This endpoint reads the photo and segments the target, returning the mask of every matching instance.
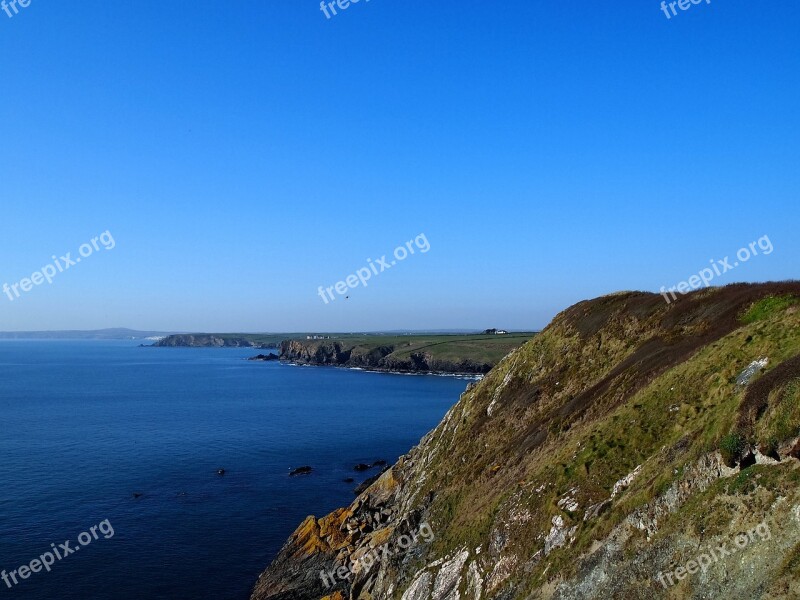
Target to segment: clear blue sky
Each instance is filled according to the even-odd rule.
[[[316,0],[77,2],[34,0],[11,19],[0,11],[0,144],[0,284],[13,284],[108,229],[117,243],[12,301],[0,294],[0,330],[117,327],[203,331],[320,331],[477,327],[540,328],[560,309],[580,300],[624,289],[656,290],[675,284],[766,234],[775,250],[717,278],[716,284],[798,277],[800,162],[800,5],[794,0],[711,0],[667,19],[656,0],[590,2],[363,0],[327,21]],[[317,294],[318,285],[329,286],[423,232],[431,247],[327,306]]]

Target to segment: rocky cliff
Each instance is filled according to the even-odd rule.
[[[482,381],[465,392],[439,425],[350,505],[322,518],[309,517],[295,532],[253,589],[252,600],[399,598],[405,600],[507,599],[800,598],[800,287],[799,283],[732,286],[695,292],[668,305],[661,296],[643,293],[622,293],[578,304],[559,315],[545,331],[506,357]],[[432,530],[430,538],[414,535],[423,523]]]
[[[432,352],[423,350],[401,353],[395,345],[383,345],[362,347],[343,341],[325,340],[317,341],[287,340],[280,343],[281,359],[301,364],[338,366],[397,372],[425,373],[483,374],[488,372],[493,366],[492,362],[475,360],[470,358],[444,359],[435,356]]]

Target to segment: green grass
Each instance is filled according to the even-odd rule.
[[[728,484],[726,491],[728,495],[746,495],[754,491],[757,486],[756,475],[758,474],[758,470],[752,466],[741,471],[734,477],[726,482]]]
[[[725,464],[730,467],[735,466],[741,459],[747,444],[744,437],[737,433],[732,433],[724,436],[720,442],[720,451]]]
[[[413,353],[423,351],[441,360],[455,361],[465,359],[469,359],[495,364],[510,352],[523,344],[533,337],[534,333],[521,334],[466,336],[445,336],[408,340],[402,340],[403,344],[396,347],[395,355],[401,358],[409,356]]]
[[[765,320],[769,318],[773,315],[784,310],[789,307],[800,303],[800,299],[792,295],[776,296],[772,296],[761,300],[753,304],[741,317],[741,321],[746,324],[750,324]]]
[[[770,402],[770,406],[758,425],[756,433],[758,440],[762,442],[762,446],[769,451],[775,451],[779,444],[784,441],[800,435],[800,379],[794,379],[783,388],[773,393]]]

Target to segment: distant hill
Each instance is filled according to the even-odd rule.
[[[284,338],[286,334],[214,334],[197,333],[193,334],[177,334],[168,336],[154,343],[153,347],[229,348],[233,347],[267,348],[275,348]]]

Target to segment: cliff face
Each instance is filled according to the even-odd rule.
[[[255,586],[252,599],[401,599],[405,600],[643,598],[800,598],[800,334],[800,283],[733,286],[695,292],[668,306],[661,296],[641,293],[618,294],[579,304],[559,315],[545,331],[509,355],[478,384],[466,391],[437,427],[349,506],[321,519],[307,518]],[[432,539],[412,535],[423,523],[431,527]]]
[[[327,340],[314,341],[286,340],[280,344],[281,359],[302,364],[340,366],[397,372],[421,372],[475,374],[485,374],[494,366],[487,362],[481,362],[469,359],[448,360],[438,358],[423,350],[402,354],[396,352],[396,347],[391,345],[363,348],[339,341]]]

